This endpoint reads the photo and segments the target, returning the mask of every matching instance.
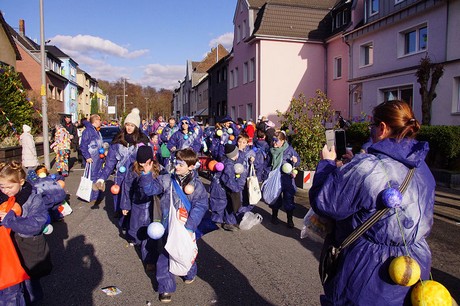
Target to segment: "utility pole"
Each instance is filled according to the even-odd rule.
[[[42,107],[42,123],[43,127],[44,157],[44,163],[46,168],[50,169],[49,132],[48,126],[47,105],[47,101],[46,92],[47,94],[46,85],[46,79],[45,64],[46,66],[45,57],[45,49],[44,26],[44,19],[43,4],[43,0],[39,0],[40,22],[40,44],[41,66],[41,79],[42,83],[41,85]]]

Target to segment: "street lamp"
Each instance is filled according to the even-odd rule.
[[[116,118],[118,121],[118,113],[117,109],[118,109],[117,97],[122,96],[125,98],[125,97],[129,95],[115,95],[115,102],[116,110],[115,108],[116,114]]]

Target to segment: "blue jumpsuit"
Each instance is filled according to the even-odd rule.
[[[399,142],[394,139],[385,139],[371,145],[368,149],[369,154],[358,154],[347,164],[338,169],[333,161],[323,160],[318,164],[310,193],[310,203],[315,212],[322,216],[335,220],[334,240],[337,246],[358,226],[383,207],[378,195],[389,185],[396,188],[403,182],[410,168],[415,168],[415,173],[403,197],[401,208],[392,209],[356,241],[340,254],[337,274],[323,285],[325,294],[321,296],[321,305],[410,305],[410,287],[396,285],[390,278],[388,271],[389,264],[394,257],[406,255],[406,247],[411,257],[417,261],[421,268],[421,279],[430,279],[431,254],[426,238],[430,233],[433,222],[433,214],[435,183],[434,179],[424,160],[429,149],[428,143],[414,140],[404,139]]]
[[[239,130],[235,123],[231,123],[232,134],[229,134],[227,128],[224,128],[221,130],[223,135],[219,136],[217,134],[218,129],[214,132],[214,136],[212,138],[210,150],[212,158],[218,161],[222,161],[224,156],[225,156],[225,145],[228,143],[235,144],[236,146],[237,142],[237,138],[239,134]],[[234,135],[234,140],[230,140],[230,135]]]
[[[158,179],[154,179],[151,174],[141,176],[139,183],[140,187],[146,195],[161,195],[160,201],[162,216],[162,223],[165,228],[165,233],[162,239],[165,245],[168,237],[168,224],[170,209],[170,196],[172,191],[173,206],[177,209],[184,206],[178,195],[172,186],[171,174],[160,175]],[[198,226],[209,207],[208,202],[208,194],[196,171],[192,171],[193,178],[190,183],[194,186],[195,190],[192,194],[186,195],[191,205],[191,209],[188,213],[188,218],[184,226],[190,231],[196,232]],[[169,272],[169,256],[166,250],[163,250],[163,253],[159,255],[157,262],[156,276],[158,283],[158,293],[171,293],[176,291],[176,286],[175,275]],[[189,280],[194,278],[197,273],[197,266],[195,262],[184,279]]]
[[[102,137],[100,133],[89,121],[84,121],[85,128],[81,137],[80,148],[83,158],[85,165],[86,159],[91,158],[93,161],[91,167],[91,180],[95,183],[97,179],[97,175],[101,169],[103,164],[103,158],[101,160],[99,151],[103,145]],[[99,195],[99,191],[94,191],[94,189],[91,193],[91,201],[96,200]]]
[[[234,166],[237,163],[245,164],[245,154],[239,154],[236,161],[224,157],[223,164],[224,162],[224,168],[222,172],[215,172],[212,179],[210,189],[210,208],[212,213],[211,220],[217,223],[237,224],[236,213],[235,208],[229,196],[230,193],[241,193],[243,190],[246,183],[247,171],[244,171],[238,178],[235,173]]]

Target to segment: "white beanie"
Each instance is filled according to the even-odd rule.
[[[133,108],[129,114],[126,117],[124,121],[124,124],[129,123],[133,124],[138,128],[139,128],[140,122],[140,110],[137,108]]]
[[[25,124],[23,126],[23,132],[27,133],[31,132],[31,127]]]

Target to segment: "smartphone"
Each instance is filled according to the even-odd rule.
[[[332,147],[335,143],[335,135],[334,130],[330,129],[325,131],[326,141],[327,147],[329,151],[330,151]]]
[[[337,129],[339,130],[335,130],[335,146],[337,157],[337,159],[341,159],[344,154],[346,154],[346,139],[345,130],[341,129]]]

